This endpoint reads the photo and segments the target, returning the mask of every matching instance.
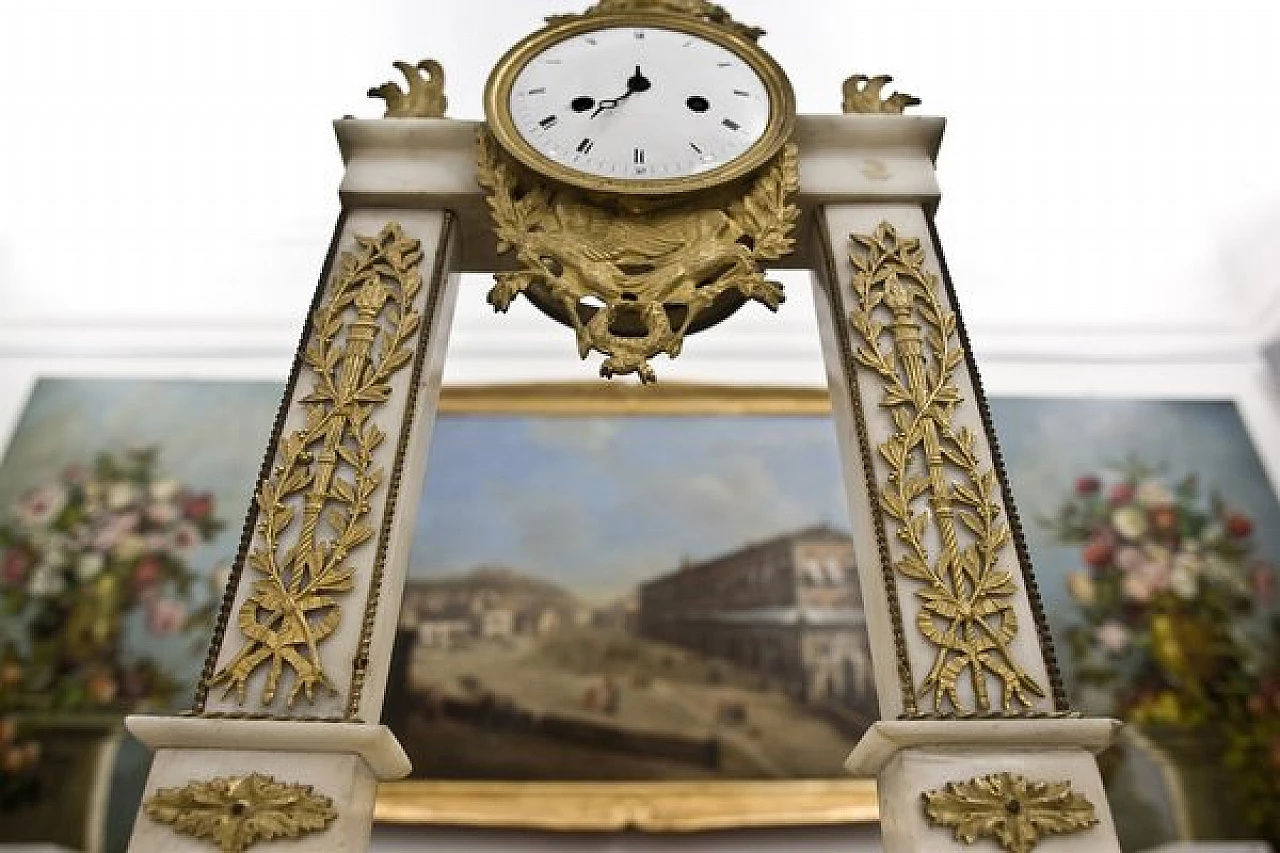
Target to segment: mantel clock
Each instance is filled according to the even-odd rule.
[[[479,181],[488,190],[500,251],[514,250],[520,269],[499,275],[488,299],[500,311],[522,293],[548,315],[574,328],[581,358],[594,351],[604,354],[601,375],[637,374],[643,383],[656,378],[649,359],[658,354],[679,355],[685,335],[718,323],[752,298],[775,310],[784,297],[780,286],[764,279],[758,265],[789,253],[797,210],[790,200],[798,185],[795,149],[788,143],[795,124],[795,98],[785,73],[755,42],[761,31],[735,23],[719,7],[699,2],[631,2],[607,0],[585,14],[552,18],[550,25],[519,42],[498,62],[486,86]]]
[[[189,714],[130,717],[129,729],[156,752],[129,851],[250,853],[284,844],[297,853],[366,850],[376,803],[382,818],[564,829],[709,829],[866,818],[872,792],[854,780],[787,778],[794,765],[773,759],[710,704],[681,714],[695,728],[631,729],[631,721],[574,705],[564,714],[484,676],[523,737],[561,739],[568,724],[604,750],[654,742],[697,745],[696,783],[641,781],[570,783],[567,789],[494,777],[480,787],[434,779],[405,814],[387,782],[409,774],[409,755],[381,720],[396,649],[425,641],[402,602],[453,312],[464,271],[496,274],[487,301],[502,312],[521,296],[572,330],[580,357],[601,356],[600,373],[654,382],[656,356],[678,357],[686,336],[712,326],[752,300],[776,310],[784,292],[763,270],[792,254],[803,209],[806,241],[793,266],[809,268],[836,425],[859,588],[857,612],[801,598],[740,599],[723,591],[755,583],[755,562],[728,587],[714,581],[715,608],[678,613],[637,593],[636,625],[680,618],[679,636],[716,637],[689,654],[730,657],[767,636],[794,660],[794,679],[752,652],[744,665],[827,719],[853,720],[828,674],[870,669],[879,714],[846,761],[853,775],[876,776],[884,846],[891,853],[967,853],[973,843],[1015,852],[1121,853],[1094,757],[1116,734],[1114,721],[1080,718],[1068,702],[977,369],[934,227],[942,118],[900,115],[916,98],[887,90],[889,75],[849,77],[843,91],[846,115],[797,115],[788,77],[757,43],[762,33],[706,0],[602,0],[582,14],[556,16],[504,54],[486,84],[484,124],[445,119],[444,69],[434,60],[394,63],[405,79],[370,90],[386,102],[385,118],[335,122],[343,157],[342,215],[302,334]],[[464,737],[476,718],[435,685],[420,708]],[[865,624],[866,655],[853,654],[827,631]],[[484,729],[477,755],[494,768],[510,753]],[[749,782],[732,776],[741,765],[783,777]],[[497,505],[484,533],[511,525]],[[634,400],[655,398],[654,388],[619,388]]]

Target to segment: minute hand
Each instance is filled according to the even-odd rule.
[[[647,91],[651,86],[651,82],[642,74],[641,67],[637,65],[634,74],[627,80],[627,92],[616,98],[602,100],[589,118],[594,118],[606,109],[614,109],[624,100],[634,93]]]

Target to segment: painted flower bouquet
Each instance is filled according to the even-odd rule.
[[[1105,476],[1083,475],[1055,517],[1043,520],[1062,544],[1078,545],[1082,567],[1067,576],[1067,587],[1079,610],[1065,637],[1080,703],[1092,712],[1119,716],[1149,732],[1174,733],[1170,739],[1205,745],[1215,761],[1232,763],[1231,781],[1245,802],[1236,812],[1248,812],[1252,801],[1263,809],[1249,818],[1260,829],[1268,818],[1280,824],[1274,802],[1280,802],[1280,672],[1273,656],[1279,648],[1280,624],[1270,639],[1264,613],[1270,609],[1275,595],[1275,569],[1255,554],[1253,518],[1215,493],[1204,494],[1194,475],[1171,485],[1161,472],[1134,460]]]
[[[159,474],[155,449],[139,449],[119,455],[101,454],[91,467],[69,466],[59,479],[25,493],[0,522],[0,610],[4,615],[0,668],[7,674],[0,686],[0,704],[8,710],[67,712],[92,711],[118,712],[167,705],[183,685],[153,658],[127,653],[123,640],[128,624],[153,636],[167,639],[208,623],[212,604],[190,611],[198,579],[187,563],[193,547],[211,540],[220,527],[211,494],[193,491]]]

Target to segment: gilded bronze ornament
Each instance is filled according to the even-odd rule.
[[[408,85],[407,91],[403,90],[393,80],[368,90],[368,97],[384,99],[386,105],[385,118],[443,118],[447,105],[447,99],[444,93],[445,77],[443,66],[435,59],[423,59],[416,66],[404,61],[396,61],[392,65],[401,71]]]
[[[902,114],[907,107],[919,105],[921,101],[912,95],[896,92],[886,97],[882,93],[885,86],[891,82],[893,78],[887,75],[868,77],[864,75],[854,75],[846,80],[843,85],[843,112],[847,114]]]
[[[310,394],[302,398],[306,425],[280,438],[274,467],[257,492],[258,522],[247,562],[259,575],[237,613],[244,646],[209,682],[210,686],[225,685],[224,697],[234,691],[243,705],[250,680],[259,669],[268,669],[260,700],[262,705],[272,705],[286,673],[294,677],[286,700],[290,709],[300,694],[313,701],[317,686],[338,693],[321,660],[320,644],[336,630],[341,620],[340,596],[354,589],[356,567],[348,558],[376,534],[367,521],[371,498],[386,476],[372,458],[385,436],[371,416],[391,396],[391,377],[409,364],[414,352],[412,337],[422,323],[420,313],[411,307],[421,286],[419,241],[405,236],[397,223],[389,223],[376,238],[356,235],[358,250],[344,253],[331,288],[314,315],[314,332],[302,358],[315,380]]]
[[[922,793],[922,801],[926,816],[936,826],[953,828],[956,840],[971,845],[984,836],[998,843],[1009,853],[1030,853],[1046,835],[1083,832],[1098,823],[1094,807],[1088,799],[1072,790],[1069,782],[1051,782],[1035,781],[1005,772],[947,784],[941,789]]]
[[[731,310],[745,300],[757,300],[773,311],[784,300],[781,285],[766,280],[756,264],[787,255],[794,246],[793,232],[799,212],[792,199],[798,187],[797,146],[789,143],[765,171],[753,180],[743,194],[723,206],[695,203],[634,213],[600,205],[522,174],[509,160],[487,130],[480,131],[477,181],[486,188],[500,253],[515,251],[520,270],[498,274],[487,300],[503,313],[520,294],[575,330],[580,358],[595,350],[607,356],[599,372],[605,377],[635,373],[645,384],[657,380],[649,359],[660,353],[678,357],[686,334],[699,328],[729,303]]]
[[[223,853],[242,853],[259,842],[275,839],[293,839],[324,830],[337,816],[331,798],[315,793],[311,786],[282,782],[264,773],[245,776],[222,777],[204,781],[194,781],[181,788],[158,789],[144,804],[145,814],[154,821],[173,825],[174,832],[210,842]]]
[[[908,552],[893,565],[898,575],[918,582],[916,628],[936,650],[934,663],[918,688],[918,696],[931,698],[934,712],[990,712],[993,708],[989,681],[994,678],[1002,690],[995,706],[1007,713],[1033,706],[1032,696],[1044,696],[1043,687],[1015,660],[1010,647],[1020,630],[1012,601],[1019,592],[1012,574],[996,567],[1011,538],[1003,517],[996,474],[979,457],[976,435],[966,426],[956,424],[954,415],[963,398],[953,376],[966,357],[957,332],[957,317],[943,301],[937,276],[925,269],[925,253],[918,238],[900,238],[891,224],[883,221],[872,235],[852,234],[849,256],[854,271],[852,287],[856,304],[848,318],[861,343],[854,355],[856,362],[880,378],[884,392],[878,405],[890,413],[895,432],[877,448],[890,473],[878,486],[880,510],[897,525],[895,534]],[[972,687],[973,706],[960,695],[959,680],[967,672]]]
[[[550,16],[546,19],[550,25],[591,15],[612,14],[626,14],[640,12],[660,12],[687,15],[724,27],[746,38],[756,40],[766,32],[761,28],[738,23],[722,6],[702,0],[602,0],[581,14],[570,14]]]

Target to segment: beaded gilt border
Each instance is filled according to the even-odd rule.
[[[853,272],[851,287],[855,303],[847,317],[859,340],[853,355],[860,367],[879,380],[879,408],[891,415],[893,430],[876,448],[889,471],[874,493],[881,514],[891,520],[904,554],[894,562],[894,574],[910,580],[917,603],[915,627],[934,650],[933,664],[917,688],[917,697],[930,699],[934,712],[991,712],[993,700],[1004,713],[1030,709],[1045,690],[1020,662],[1012,647],[1020,632],[1015,603],[1020,592],[1012,574],[999,566],[1012,536],[997,498],[995,470],[985,463],[977,435],[955,415],[965,401],[955,376],[964,356],[956,331],[956,313],[943,302],[937,276],[925,268],[925,253],[919,238],[901,236],[887,220],[869,234],[850,234],[848,256]],[[962,679],[972,688],[972,703],[960,693]],[[1001,689],[998,701],[991,695],[992,681]]]
[[[455,215],[450,211],[445,211],[423,311],[423,324],[413,363],[401,429],[390,477],[373,571],[366,602],[357,651],[352,664],[352,676],[345,717],[351,721],[357,718],[368,669],[369,655],[384,578],[390,537],[396,521],[396,510],[400,496],[404,466],[416,416],[422,376],[432,331],[445,285],[446,263],[451,243]]]
[[[834,319],[833,326],[839,350],[841,365],[849,391],[866,493],[869,501],[877,492],[871,446],[854,352],[848,325],[844,320],[847,314],[843,290],[833,253],[834,245],[825,216],[819,216],[820,241],[826,275],[819,277],[831,302]],[[919,714],[910,659],[907,650],[900,601],[888,543],[888,536],[883,517],[872,504],[871,509],[882,582],[885,588],[904,716],[915,716]]]
[[[926,216],[928,232],[938,262],[942,283],[949,301],[955,312],[957,329],[974,393],[974,400],[988,441],[990,457],[994,466],[1021,571],[1021,578],[1026,590],[1044,663],[1048,673],[1055,711],[1051,716],[1079,717],[1079,713],[1072,710],[1061,673],[1020,516],[1018,512],[984,386],[964,319],[934,221]]]

